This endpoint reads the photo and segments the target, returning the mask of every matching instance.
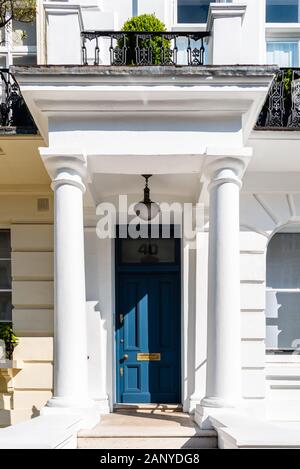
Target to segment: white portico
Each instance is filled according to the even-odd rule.
[[[54,395],[46,408],[87,409],[95,402],[102,411],[112,409],[116,401],[116,371],[114,335],[116,326],[114,317],[115,305],[114,240],[98,240],[96,234],[96,206],[102,202],[115,202],[118,194],[127,194],[131,202],[140,200],[140,174],[153,174],[153,188],[156,201],[204,203],[209,209],[209,228],[208,277],[205,281],[204,258],[193,250],[187,238],[181,240],[181,393],[181,403],[186,411],[193,411],[197,405],[196,419],[200,422],[208,408],[240,406],[243,395],[241,387],[241,366],[239,243],[239,194],[243,176],[251,157],[251,151],[245,145],[266,95],[273,73],[271,67],[213,67],[196,70],[191,68],[167,69],[152,69],[150,75],[147,68],[123,69],[72,67],[50,68],[37,67],[32,69],[17,69],[16,73],[25,99],[49,147],[40,151],[44,163],[52,179],[55,199],[55,300],[55,373]],[[85,309],[91,308],[95,327],[86,334]],[[86,245],[82,242],[85,217]],[[205,282],[208,286],[208,301],[206,305]],[[202,236],[207,240],[208,224]]]

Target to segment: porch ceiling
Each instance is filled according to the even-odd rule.
[[[41,159],[39,153],[38,148],[44,145],[44,140],[39,136],[4,136],[0,138],[0,181],[1,191],[8,189],[9,186],[32,185],[36,185],[48,187],[50,193],[50,179]]]
[[[300,172],[300,155],[299,151],[300,145],[300,131],[266,131],[253,131],[248,142],[249,147],[253,147],[253,156],[247,170],[250,171],[261,172]]]
[[[155,173],[149,181],[149,185],[151,190],[151,198],[160,202],[170,202],[168,201],[180,202],[189,201],[196,202],[199,196],[200,190],[200,180],[198,174],[167,174],[163,175]],[[117,174],[95,174],[90,188],[96,203],[113,200],[120,194],[127,195],[129,199],[140,200],[142,197],[144,185],[144,179],[139,175]]]

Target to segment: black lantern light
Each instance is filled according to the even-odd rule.
[[[134,209],[137,216],[142,219],[146,221],[149,221],[156,217],[160,211],[160,209],[159,205],[155,202],[151,201],[150,194],[150,189],[148,186],[148,182],[149,178],[153,175],[142,175],[145,179],[144,195],[144,199],[135,205]]]

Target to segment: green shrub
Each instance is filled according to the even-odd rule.
[[[165,25],[153,14],[144,14],[132,18],[125,22],[123,26],[122,31],[151,32],[161,32],[166,31]],[[140,40],[138,45],[142,48],[147,48],[150,46],[152,49],[152,65],[160,65],[162,62],[162,48],[163,44],[166,49],[170,48],[170,41],[157,36],[150,40],[148,39]],[[133,35],[132,37],[127,37],[126,43],[127,47],[127,58],[126,63],[129,65],[136,64],[136,39]],[[119,43],[119,48],[123,45]]]
[[[6,323],[4,324],[0,324],[0,340],[2,340],[5,342],[6,350],[6,358],[11,360],[14,349],[18,344],[18,339],[14,333],[11,324]]]
[[[285,93],[289,93],[291,89],[291,85],[293,77],[293,71],[292,69],[288,69],[284,71],[284,89]]]
[[[33,22],[35,18],[36,14],[36,0],[2,0],[0,3],[0,28],[6,25],[10,20],[14,20],[27,23],[28,22]]]

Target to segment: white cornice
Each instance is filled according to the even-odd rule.
[[[283,39],[292,38],[299,39],[300,31],[300,23],[267,23],[265,28],[266,32],[266,39],[270,38],[270,39],[274,38],[278,39],[282,38]]]
[[[45,18],[50,12],[63,15],[68,14],[72,14],[77,13],[79,21],[80,29],[83,30],[83,25],[82,10],[80,4],[75,4],[52,2],[44,2],[44,6]]]
[[[211,3],[209,9],[207,25],[207,30],[210,31],[212,30],[213,22],[215,19],[222,18],[226,18],[239,17],[243,20],[247,8],[247,4],[215,3]]]
[[[138,113],[188,114],[203,113],[207,116],[237,116],[243,117],[245,134],[246,139],[255,123],[266,96],[274,72],[272,67],[204,67],[197,70],[190,68],[173,68],[154,67],[133,69],[129,67],[114,69],[110,67],[54,67],[33,67],[29,69],[16,68],[15,73],[24,98],[45,140],[47,139],[49,117],[55,118],[60,115],[72,119],[74,115],[83,119],[102,113]]]
[[[96,4],[83,5],[79,2],[68,3],[43,1],[43,5],[45,9],[61,11],[62,10],[66,11],[69,10],[77,10],[81,8],[85,9],[89,9],[91,10],[95,9],[99,10],[99,5],[95,3]]]

